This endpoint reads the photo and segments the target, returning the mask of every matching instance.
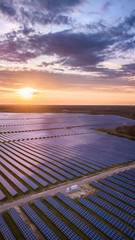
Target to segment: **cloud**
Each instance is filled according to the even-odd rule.
[[[129,76],[134,76],[134,64],[126,64],[117,70],[109,69],[103,66],[103,62],[110,60],[113,58],[117,59],[117,54],[125,53],[130,49],[135,49],[135,39],[134,41],[135,33],[130,29],[133,29],[134,23],[134,17],[135,11],[132,11],[131,15],[127,17],[120,23],[115,26],[111,26],[101,22],[86,24],[84,33],[72,30],[66,30],[47,34],[43,34],[34,31],[34,27],[24,26],[17,31],[13,31],[5,35],[0,42],[0,59],[5,61],[23,63],[31,59],[35,59],[42,56],[56,57],[57,60],[54,60],[50,62],[44,61],[37,66],[47,68],[49,65],[52,70],[56,70],[61,72],[67,69],[73,71],[83,74],[84,72],[99,76],[100,76],[102,82],[107,81],[110,79],[116,79],[120,78],[120,83],[122,78],[124,79]],[[77,6],[84,1],[59,1],[59,5],[60,9],[58,11],[58,2],[54,2],[54,9],[57,9],[57,14],[52,8],[52,4],[48,5],[48,1],[38,1],[36,6],[32,7],[32,12],[28,11],[29,7],[30,1],[26,2],[27,9],[22,9],[22,15],[27,15],[23,18],[27,17],[33,24],[39,21],[46,25],[54,21],[58,24],[65,23],[65,24],[69,22],[69,18],[63,15],[71,6]],[[40,71],[35,73],[36,76],[40,77],[46,75],[50,77],[49,73]],[[49,12],[41,12],[39,14],[38,10],[41,5]],[[59,75],[61,77],[66,79],[64,73]],[[65,80],[65,84],[69,85],[68,80]],[[37,11],[34,16],[35,7]],[[84,82],[83,78],[79,78],[80,80]],[[29,76],[28,71],[25,75]],[[74,84],[78,84],[76,82],[73,80]],[[58,82],[55,75],[56,82]],[[18,4],[22,4],[19,1]]]
[[[135,23],[135,9],[134,9],[129,17],[126,17],[125,21],[125,25],[126,24],[131,27],[134,27]]]
[[[38,0],[38,4],[37,1],[34,1],[34,3],[38,5],[43,8],[43,7],[50,12],[55,12],[53,13],[62,12],[68,11],[70,10],[74,7],[82,3],[83,2],[87,2],[84,0],[63,0],[65,1],[61,0],[57,1],[43,0]]]
[[[0,10],[2,13],[3,14],[8,16],[12,16],[10,17],[15,16],[16,12],[15,9],[10,5],[12,5],[12,1],[0,1]]]
[[[102,9],[103,11],[107,11],[113,4],[113,1],[111,0],[107,1],[106,1],[103,6]]]
[[[67,16],[67,13],[72,12],[75,7],[80,5],[82,3],[87,1],[85,0],[57,0],[59,1],[51,0],[53,1],[47,0],[29,0],[25,1],[25,0],[21,1],[15,0],[10,0],[2,1],[0,0],[0,11],[1,11],[3,15],[7,16],[13,20],[25,26],[35,25],[37,23],[44,25],[48,24],[52,24],[52,23],[56,25],[65,24],[69,24],[71,20],[69,16]]]
[[[107,35],[101,33],[93,34],[74,33],[71,31],[62,31],[60,32],[52,33],[41,35],[43,34],[34,34],[26,37],[26,36],[22,38],[18,37],[18,33],[13,32],[10,36],[10,34],[6,35],[7,39],[0,42],[0,59],[3,60],[18,62],[18,61],[23,62],[41,55],[46,55],[51,56],[56,55],[59,57],[64,59],[62,64],[68,65],[74,67],[86,65],[94,65],[104,60],[106,56],[106,52],[108,47],[112,45],[116,41],[112,39],[109,39]]]
[[[135,76],[135,63],[132,63],[128,64],[122,65],[122,70],[128,74],[132,76]]]
[[[8,71],[0,71],[0,77],[1,87],[4,88],[14,88],[18,87],[18,83],[20,84],[18,88],[25,88],[26,86],[30,86],[35,89],[40,89],[48,91],[48,90],[61,91],[84,90],[85,91],[90,90],[90,91],[94,90],[99,91],[104,89],[104,91],[114,91],[125,92],[130,89],[130,91],[135,91],[135,81],[128,78],[124,76],[116,75],[113,79],[106,76],[99,76],[99,77],[83,75],[75,74],[54,73],[50,73],[46,71],[39,71],[35,70],[27,71],[15,71],[17,72],[6,70]],[[113,76],[115,71],[111,72],[112,76]],[[36,94],[41,92],[40,91],[36,93]]]

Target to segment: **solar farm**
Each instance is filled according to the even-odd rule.
[[[114,128],[118,126],[134,125],[135,121],[131,119],[114,115],[98,115],[59,113],[41,113],[37,114],[29,113],[25,114],[19,113],[0,113],[0,120],[1,171],[0,192],[0,239],[4,240],[21,239],[63,239],[85,239],[135,239],[135,145],[134,141],[111,135],[98,132],[98,128]],[[75,184],[79,185],[78,192],[67,194],[66,188]],[[88,192],[82,194],[83,185],[83,181],[88,183]]]

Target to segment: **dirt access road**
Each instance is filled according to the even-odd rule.
[[[23,197],[20,199],[15,200],[12,202],[1,204],[0,209],[0,213],[1,213],[9,209],[9,208],[16,207],[29,202],[32,201],[33,201],[39,198],[42,198],[48,195],[54,195],[58,192],[60,192],[64,194],[66,193],[66,188],[70,187],[75,184],[77,184],[79,189],[80,194],[81,196],[81,188],[85,185],[87,184],[89,187],[89,182],[95,181],[101,179],[99,178],[104,178],[115,173],[117,173],[120,171],[128,170],[132,168],[135,168],[135,163],[133,163],[127,166],[120,166],[109,170],[105,170],[104,172],[91,176],[82,178],[77,180],[71,181],[67,183],[62,183],[64,184],[58,185],[48,190],[43,191],[39,193],[36,193],[32,195],[28,195]]]

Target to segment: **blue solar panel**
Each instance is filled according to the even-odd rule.
[[[0,190],[0,200],[2,200],[6,197],[4,193],[3,194],[2,190]]]
[[[1,165],[1,169],[2,173],[6,175],[6,178],[7,176],[10,180],[11,181],[23,192],[27,192],[28,191],[27,187],[26,187],[16,178],[3,167]],[[7,166],[6,162],[5,161],[5,166]]]
[[[96,182],[92,182],[91,185],[98,188],[98,189],[103,190],[103,191],[108,193],[109,194],[122,201],[123,202],[125,202],[127,204],[132,205],[130,206],[135,207],[135,202],[129,198],[123,195],[118,192],[111,189],[101,184]]]
[[[8,154],[8,155],[12,157],[10,159],[7,155],[6,157],[7,161],[9,158],[9,161],[13,163],[13,165],[17,167],[18,168],[23,171],[32,178],[43,186],[47,186],[49,184],[46,182],[37,175],[31,171],[26,168],[30,168],[30,170],[32,166],[30,166],[32,165],[28,163],[20,158],[19,158],[10,152],[9,152],[10,150],[11,149],[6,146],[7,149],[9,149]],[[39,186],[36,186],[36,184],[32,186],[36,188],[35,189]],[[7,150],[4,148],[5,153],[7,153]],[[15,161],[13,160],[14,158],[15,160]],[[27,167],[24,167],[25,166]]]
[[[67,152],[71,154],[71,151],[73,156],[75,155],[77,158],[77,162],[79,157],[79,159],[83,159],[85,161],[84,164],[87,165],[88,163],[88,166],[93,168],[97,170],[99,170],[101,168],[105,168],[104,164],[102,163],[97,162],[93,159],[90,159],[90,155],[89,154],[88,156],[86,151],[82,153],[83,152],[78,151],[77,149],[70,146],[69,148],[67,145],[55,145],[57,144],[53,145],[54,149],[55,147],[57,151],[58,148],[64,150],[64,152]],[[44,145],[40,144],[40,146],[44,147],[45,145],[45,149],[48,149],[50,147],[51,149],[51,146],[47,144]],[[94,164],[96,165],[93,165]]]
[[[70,150],[72,149],[67,150],[66,147],[67,146],[62,146],[62,148],[59,147],[61,146],[57,146],[53,145],[53,147],[49,145],[45,146],[44,145],[44,149],[49,150],[49,152],[51,151],[55,152],[56,151],[62,153],[63,156],[66,156],[70,159],[72,159],[89,167],[91,167],[96,170],[100,170],[100,167],[99,167],[87,162],[88,160],[87,161],[83,155],[83,158],[82,156],[83,160],[81,159],[79,154],[76,153],[74,158],[74,153]],[[91,169],[90,170],[91,172]]]
[[[123,182],[125,182],[130,185],[135,187],[135,178],[134,180],[132,179],[133,180],[126,178],[128,177],[122,176],[119,174],[115,175],[117,174],[115,174],[112,176]]]
[[[117,236],[117,239],[123,239],[122,237],[110,228],[105,224],[99,220],[91,214],[89,213],[77,204],[70,199],[63,195],[64,194],[58,193],[56,195],[57,197],[71,208],[85,219],[97,228],[106,235],[112,239],[116,239]]]
[[[85,199],[81,197],[78,201],[87,208],[96,214],[104,220],[108,222],[111,226],[113,226],[120,231],[132,239],[135,239],[135,233],[132,229],[128,227],[124,224],[118,220],[107,213],[103,210],[98,207]]]
[[[121,211],[115,207],[107,203],[105,203],[107,202],[91,194],[88,197],[89,199],[103,208],[109,212],[117,217],[121,220],[122,220],[126,223],[127,223],[133,227],[135,227],[135,219],[126,214],[122,211]]]
[[[15,240],[15,238],[12,233],[8,226],[1,215],[0,216],[0,231],[2,235],[5,240]]]
[[[128,174],[127,175],[126,171],[122,172],[119,172],[119,175],[125,177],[125,178],[130,180],[135,181],[135,177],[133,177],[130,173]],[[130,174],[130,175],[129,176],[129,174]]]
[[[56,180],[52,177],[44,172],[38,169],[39,167],[40,168],[45,171],[49,173],[52,173],[52,171],[48,168],[44,166],[33,160],[32,161],[32,156],[29,157],[25,156],[25,152],[20,150],[20,149],[18,150],[18,148],[14,148],[18,151],[16,152],[17,151],[11,151],[15,153],[19,156],[19,157],[27,161],[28,162],[29,162],[38,167],[38,168],[37,168],[33,166],[32,167],[31,169],[34,170],[36,170],[37,173],[49,181],[54,184],[58,181]],[[54,171],[53,172],[54,174]]]
[[[73,168],[69,168],[63,165],[64,164],[69,166],[71,167],[73,166],[65,161],[60,160],[57,156],[52,156],[52,155],[45,153],[44,152],[42,149],[37,150],[37,147],[36,149],[36,153],[35,150],[35,146],[34,149],[34,154],[39,157],[43,159],[41,159],[37,160],[43,163],[43,164],[47,164],[49,166],[54,167],[52,168],[59,172],[65,176],[70,179],[74,178],[73,177],[71,174],[73,174],[74,176],[79,177],[80,175],[79,173],[73,170],[71,169]],[[32,149],[30,144],[30,146],[27,143],[27,147],[28,149],[28,145],[30,150],[31,149],[33,152],[33,147]],[[63,170],[66,170],[67,172],[64,171],[59,168],[65,169]],[[56,165],[60,167],[61,168],[56,167],[57,166],[53,166]],[[23,144],[25,143],[21,143],[21,145]],[[56,153],[54,154],[56,155]],[[53,165],[51,164],[55,164]],[[72,173],[70,174],[68,173]],[[74,169],[74,166],[73,167]]]
[[[34,150],[32,148],[31,152],[28,148],[27,150],[27,146],[23,147],[22,148],[22,143],[20,143],[19,148],[19,153],[20,151],[23,155],[22,158],[25,158],[27,161],[30,157],[30,159],[33,159],[39,162],[38,165],[38,167],[45,171],[46,171],[51,174],[55,177],[61,181],[64,181],[65,179],[64,177],[57,173],[60,173],[67,177],[67,178],[71,179],[73,178],[71,174],[69,174],[57,167],[47,161],[48,159],[45,158],[45,159],[46,161],[43,160],[44,158],[42,155],[41,151],[40,154],[36,154]],[[56,172],[52,171],[51,169],[53,169],[54,170],[58,172]],[[18,145],[16,144],[14,143],[14,145]],[[12,147],[15,148],[15,146]],[[18,155],[20,154],[18,153],[17,153]],[[22,151],[24,150],[25,152]],[[28,159],[27,158],[27,157],[28,155]],[[25,155],[26,155],[27,155],[26,157]],[[40,164],[41,163],[43,164]],[[48,167],[45,167],[46,166]]]
[[[102,237],[101,237],[89,227],[84,223],[80,220],[73,214],[68,210],[62,206],[62,205],[52,198],[52,197],[49,196],[44,199],[59,212],[71,223],[75,226],[82,232],[90,239],[92,239],[103,240]]]
[[[135,194],[132,192],[126,189],[124,189],[124,188],[119,186],[114,183],[111,182],[104,179],[100,179],[99,182],[104,184],[113,189],[129,197],[135,199]]]
[[[73,240],[81,240],[81,238],[73,231],[59,218],[46,206],[40,201],[38,200],[33,203],[41,210],[41,211],[46,217],[50,219],[55,226],[62,232],[63,232],[63,233],[68,239]]]
[[[126,204],[119,200],[103,192],[99,191],[95,194],[98,196],[109,202],[119,208],[126,212],[134,217],[135,217],[135,209]]]
[[[128,184],[122,181],[122,179],[121,180],[119,179],[118,178],[122,178],[121,177],[119,177],[117,178],[117,176],[118,175],[114,175],[115,177],[116,178],[111,177],[110,176],[106,177],[106,179],[112,182],[117,184],[118,185],[131,191],[135,192],[135,187]],[[127,181],[128,183],[128,180]]]
[[[8,212],[11,217],[12,218],[14,222],[17,226],[25,238],[27,240],[37,240],[37,239],[33,234],[29,228],[22,219],[19,215],[14,208],[13,208],[8,211]]]
[[[18,193],[17,192],[5,179],[1,176],[0,177],[0,182],[3,186],[4,187],[5,187],[8,192],[13,196],[14,196]]]
[[[73,157],[68,156],[68,154],[63,151],[64,152],[59,152],[59,150],[57,149],[52,148],[46,147],[48,148],[44,148],[44,151],[48,151],[49,155],[52,156],[53,156],[53,153],[55,157],[56,152],[57,150],[57,157],[63,160],[66,160],[67,166],[68,164],[71,168],[72,167],[71,163],[72,165],[73,163],[74,169],[83,174],[87,174],[87,171],[91,172],[93,172],[93,170],[87,166],[80,164],[83,163],[84,165],[84,161],[82,161]],[[86,171],[82,170],[85,169]],[[74,166],[75,165],[77,166]]]
[[[55,240],[59,240],[58,236],[56,236],[56,235],[46,224],[36,213],[28,204],[25,204],[21,207],[23,210],[28,216],[31,220],[36,226],[45,237],[46,239],[51,240],[51,239]]]

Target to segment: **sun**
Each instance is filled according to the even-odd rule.
[[[18,94],[22,97],[26,99],[31,98],[33,95],[35,90],[31,88],[23,88],[18,90]]]

